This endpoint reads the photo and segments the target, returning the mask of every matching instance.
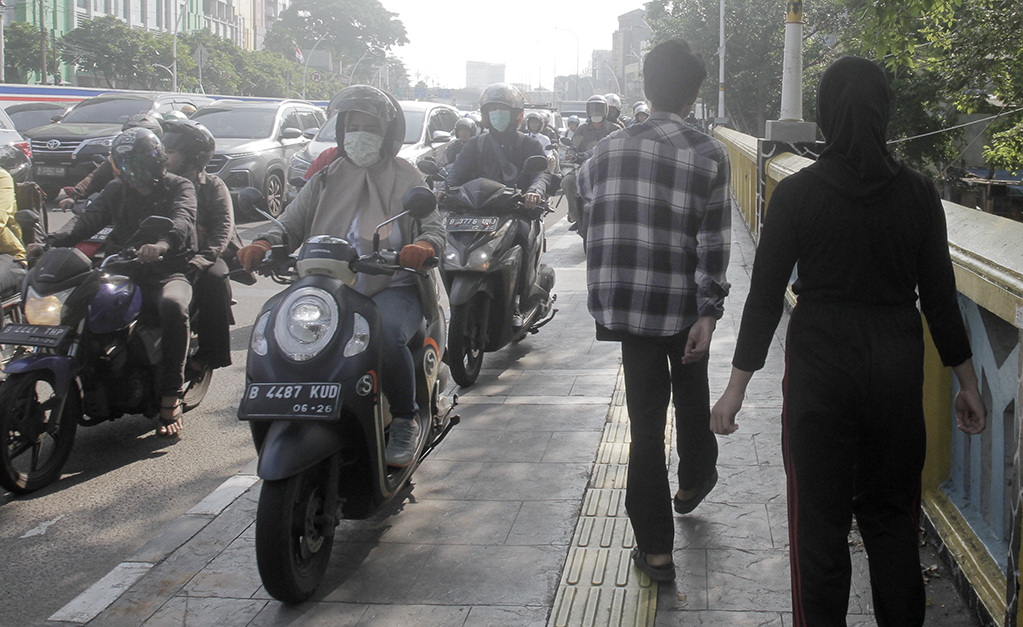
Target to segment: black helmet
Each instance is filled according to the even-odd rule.
[[[505,83],[496,83],[487,87],[482,93],[479,101],[480,109],[483,115],[484,121],[486,118],[486,109],[487,105],[496,104],[502,104],[507,106],[516,111],[521,112],[524,108],[524,97],[521,91],[515,86]]]
[[[126,131],[132,128],[144,128],[150,130],[159,137],[162,137],[164,130],[160,119],[154,112],[143,112],[130,116],[122,127],[122,131]]]
[[[214,154],[216,143],[214,138],[210,131],[202,124],[193,120],[168,120],[164,122],[165,132],[163,139],[163,143],[166,149],[174,150],[184,155],[183,165],[187,171],[204,169]]]
[[[470,133],[470,138],[478,134],[478,126],[475,120],[470,117],[463,117],[458,119],[454,127],[453,132],[454,136],[457,138],[459,129],[468,129]]]
[[[336,138],[339,156],[345,156],[344,146],[345,114],[350,111],[357,111],[377,117],[387,127],[382,146],[382,153],[392,158],[396,156],[404,143],[405,129],[404,114],[397,100],[391,95],[377,88],[366,85],[354,85],[340,91],[332,99],[328,107],[328,114],[338,113],[336,124]]]
[[[111,163],[117,177],[124,183],[133,187],[149,187],[156,183],[164,174],[166,155],[160,139],[150,130],[141,127],[130,129],[119,134],[112,142],[110,154]]]
[[[599,116],[606,117],[608,112],[608,104],[604,97],[600,95],[593,95],[586,101],[586,112],[588,117]]]

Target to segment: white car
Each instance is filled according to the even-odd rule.
[[[399,101],[404,114],[406,130],[403,146],[397,156],[404,158],[414,165],[423,157],[430,156],[437,158],[447,145],[460,114],[458,110],[448,105],[437,103],[414,101]],[[336,145],[335,129],[337,114],[331,116],[307,146],[291,158],[288,174],[288,182],[292,181],[295,177],[303,178],[310,165],[323,150]],[[293,196],[298,191],[289,182],[289,194]]]

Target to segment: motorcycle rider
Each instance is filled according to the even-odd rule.
[[[17,210],[16,201],[16,189],[13,177],[4,169],[0,167],[0,296],[4,297],[15,292],[20,286],[26,274],[26,250],[23,244],[20,225],[15,219],[15,214]]]
[[[572,139],[572,149],[575,154],[577,162],[586,158],[586,154],[601,140],[619,127],[609,122],[607,118],[609,107],[606,99],[600,95],[593,95],[587,100],[586,109],[588,118],[586,122],[579,126]],[[582,204],[579,200],[576,181],[576,174],[574,171],[565,175],[561,185],[564,196],[568,203],[568,220],[573,223],[572,230],[577,230],[579,226],[582,212]]]
[[[644,123],[649,118],[650,112],[649,107],[645,102],[641,101],[634,105],[634,119],[632,125]]]
[[[524,97],[519,89],[507,83],[494,83],[484,90],[479,101],[484,127],[490,130],[470,140],[462,150],[446,179],[447,187],[457,187],[476,178],[487,178],[524,191],[523,201],[526,210],[536,209],[554,186],[554,176],[548,172],[528,173],[522,171],[523,164],[531,155],[546,156],[539,141],[516,130],[523,119]],[[518,220],[515,242],[520,244],[525,252],[528,248],[529,224],[524,220]],[[516,310],[513,315],[513,324],[522,325],[522,318],[518,308],[519,294],[516,299]],[[522,293],[530,288],[520,277]]]
[[[92,194],[100,192],[114,177],[113,169],[109,160],[105,160],[73,187],[69,186],[62,188],[63,198],[58,197],[59,205],[64,211],[71,209],[76,201],[90,197]],[[122,132],[132,128],[140,127],[150,130],[160,138],[163,134],[163,129],[161,121],[154,112],[142,112],[129,117],[122,127]]]
[[[550,143],[549,137],[543,133],[545,122],[541,113],[537,111],[531,111],[525,115],[525,133],[527,136],[537,140],[540,144],[545,150]]]
[[[622,105],[620,97],[616,94],[610,93],[605,96],[608,108],[606,118],[609,123],[619,128],[623,128],[626,126],[620,118],[622,109]]]
[[[467,116],[459,119],[455,124],[454,131],[455,141],[451,142],[446,148],[441,158],[438,162],[438,166],[442,167],[453,164],[456,160],[458,155],[471,138],[477,135],[479,130],[475,120]]]
[[[148,271],[137,279],[145,303],[158,311],[161,331],[161,373],[158,393],[162,396],[157,436],[174,437],[180,433],[182,412],[181,398],[184,382],[184,370],[189,338],[189,305],[193,290],[186,276],[189,258],[196,250],[196,190],[189,180],[165,171],[166,155],[160,139],[150,130],[139,127],[124,131],[113,140],[110,159],[116,179],[109,183],[77,220],[70,232],[51,233],[45,240],[49,246],[70,247],[90,237],[106,225],[113,227],[104,245],[109,250],[123,247],[138,229],[143,219],[152,215],[166,216],[174,222],[172,228],[155,243],[142,245],[138,250],[138,257]],[[40,255],[45,247],[40,243],[29,246],[29,257]]]
[[[192,358],[214,369],[231,365],[230,342],[230,327],[234,322],[231,306],[232,294],[227,276],[229,269],[223,256],[226,252],[232,254],[241,247],[241,241],[235,231],[232,200],[228,188],[218,176],[206,174],[205,168],[215,152],[215,139],[207,128],[194,120],[169,120],[164,122],[165,130],[163,141],[167,155],[167,170],[190,180],[195,187],[197,204],[196,226],[198,251],[190,260],[188,275],[193,285],[193,301],[198,308],[198,315],[194,323],[200,347]]]
[[[343,90],[332,100],[338,103],[337,128],[338,158],[313,176],[279,218],[287,232],[274,225],[237,253],[247,271],[256,267],[273,245],[286,244],[292,251],[313,235],[329,235],[348,239],[360,254],[371,253],[374,231],[379,224],[402,211],[402,199],[408,190],[424,183],[418,170],[397,155],[405,136],[404,115],[396,99],[375,87],[357,84]],[[390,403],[392,417],[386,459],[390,466],[403,467],[412,464],[419,435],[413,358],[407,344],[421,324],[426,312],[437,310],[426,305],[435,293],[429,279],[405,270],[392,276],[360,274],[354,288],[375,301],[381,314],[383,343],[383,391]],[[379,230],[383,245],[400,251],[401,266],[417,271],[429,257],[439,256],[445,249],[446,237],[439,213],[435,212],[418,222],[408,215]]]
[[[565,131],[564,135],[567,139],[572,140],[579,126],[580,122],[579,118],[575,115],[571,115],[567,121],[567,127]]]

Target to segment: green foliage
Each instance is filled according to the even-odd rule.
[[[66,34],[61,40],[60,44],[62,60],[82,71],[87,71],[102,77],[110,88],[126,88],[145,79],[141,59],[151,58],[155,52],[155,37],[147,31],[131,28],[117,17],[108,15],[83,21],[82,25]]]
[[[24,82],[28,77],[30,73],[38,73],[41,67],[41,35],[37,27],[25,22],[14,22],[4,25],[4,39],[5,45],[4,54],[6,78],[8,82]],[[57,56],[48,37],[45,49],[48,72],[51,76],[57,71]]]

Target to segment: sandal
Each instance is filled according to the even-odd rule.
[[[647,560],[646,553],[637,548],[633,548],[631,554],[631,558],[635,565],[651,579],[655,581],[673,581],[676,577],[675,565],[673,561],[661,566],[652,566]]]
[[[155,432],[157,436],[163,438],[175,438],[180,436],[182,425],[183,408],[181,399],[177,399],[174,404],[169,406],[161,405],[161,410],[158,418],[160,425]],[[167,417],[163,416],[166,410],[171,410],[171,416]]]

